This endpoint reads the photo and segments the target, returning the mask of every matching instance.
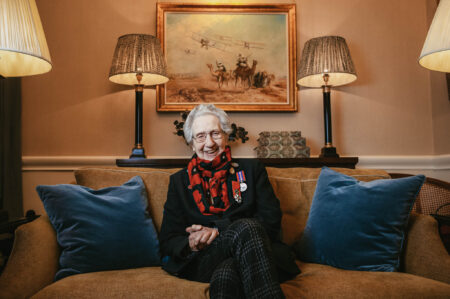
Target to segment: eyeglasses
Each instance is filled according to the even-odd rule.
[[[200,143],[204,143],[206,140],[208,135],[210,135],[212,139],[217,140],[221,140],[219,139],[223,138],[224,133],[222,131],[216,130],[212,130],[214,131],[206,132],[201,132],[199,133],[195,136],[193,138],[196,142]]]

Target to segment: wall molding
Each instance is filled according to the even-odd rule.
[[[357,168],[383,169],[396,170],[450,170],[450,154],[444,155],[433,155],[411,156],[359,156],[359,162]],[[105,156],[22,156],[22,171],[72,171],[77,168],[91,166],[115,166],[116,159],[126,159],[129,157]],[[175,157],[161,156],[152,156],[151,158],[159,159],[182,158],[190,158],[186,156],[184,157],[179,156]],[[244,159],[249,157],[240,157]]]
[[[358,168],[370,168],[398,170],[412,170],[416,169],[435,170],[450,170],[450,153],[445,155],[434,155],[412,156],[363,156],[359,157],[359,162],[357,165]]]

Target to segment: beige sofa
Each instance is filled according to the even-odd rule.
[[[209,298],[208,284],[188,281],[171,276],[158,267],[152,267],[114,271],[97,272],[70,276],[54,283],[53,279],[58,267],[59,249],[54,231],[46,215],[18,228],[12,254],[3,274],[0,278],[0,298],[201,298]],[[439,237],[435,220],[429,216],[414,214],[410,217],[406,247],[403,256],[403,272],[366,272],[342,270],[328,266],[297,261],[302,273],[295,278],[282,284],[282,288],[287,298],[450,298],[450,259]],[[284,242],[291,244],[300,237],[307,220],[308,214],[320,169],[308,168],[267,168],[270,180],[276,193],[280,200],[283,213],[282,227]],[[147,188],[152,215],[158,231],[161,225],[163,206],[165,199],[170,175],[178,169],[126,168],[109,167],[86,168],[75,171],[75,176],[78,184],[97,189],[103,187],[120,185],[136,175],[141,176]],[[390,177],[382,170],[346,169],[335,169],[341,172],[365,181]]]

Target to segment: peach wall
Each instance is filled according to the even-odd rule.
[[[352,84],[332,91],[333,140],[341,155],[428,155],[450,153],[449,141],[433,141],[445,139],[449,121],[449,103],[446,97],[444,80],[432,80],[436,75],[418,65],[417,60],[427,32],[429,1],[419,0],[344,0],[336,1],[314,0],[297,0],[297,47],[299,58],[304,43],[310,38],[323,35],[340,35],[346,38],[358,73],[358,79]],[[46,75],[23,78],[23,156],[82,155],[97,156],[128,156],[134,141],[134,93],[132,89],[111,83],[107,77],[117,37],[127,33],[141,33],[156,34],[156,1],[142,0],[129,1],[85,0],[36,0],[52,56],[53,70]],[[230,113],[233,120],[249,131],[250,142],[234,146],[234,155],[253,156],[258,133],[263,130],[301,130],[313,155],[317,155],[323,143],[322,96],[320,90],[301,88],[298,94],[300,112],[293,113]],[[155,107],[155,89],[146,88],[144,95],[144,144],[148,156],[187,156],[191,154],[180,138],[173,135],[173,120],[178,118],[178,113],[157,113]]]

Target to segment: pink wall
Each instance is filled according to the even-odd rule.
[[[436,8],[433,0],[342,0],[338,1],[312,0],[297,0],[297,50],[299,59],[304,43],[310,38],[323,35],[338,35],[346,37],[359,78],[352,84],[332,91],[333,121],[333,140],[341,155],[429,155],[450,153],[450,139],[447,131],[450,126],[450,108],[443,74],[431,72],[419,66],[417,62],[428,28],[430,11]],[[108,73],[117,38],[126,33],[141,33],[156,34],[156,1],[144,0],[127,1],[87,0],[36,0],[39,10],[53,61],[53,70],[46,75],[23,78],[23,156],[84,156],[128,156],[134,141],[134,90],[108,81]],[[253,156],[258,132],[265,130],[301,130],[313,155],[317,155],[323,144],[322,96],[320,90],[300,89],[298,95],[300,110],[296,113],[230,113],[233,120],[249,131],[250,143],[234,145],[234,155]],[[177,113],[157,113],[155,107],[155,89],[144,89],[144,145],[149,156],[187,156],[192,153],[184,144],[181,138],[173,135],[173,121],[179,118]]]

